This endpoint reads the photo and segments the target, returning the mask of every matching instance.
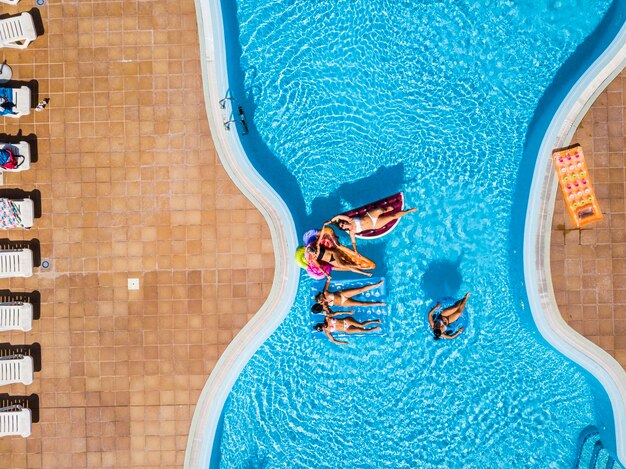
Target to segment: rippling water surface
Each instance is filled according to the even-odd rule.
[[[349,347],[311,338],[308,307],[310,280],[302,276],[295,305],[281,326],[255,354],[236,383],[224,410],[224,430],[220,448],[222,467],[509,467],[564,468],[572,464],[578,432],[588,424],[597,424],[596,401],[585,373],[545,344],[528,322],[523,296],[512,280],[512,272],[520,272],[521,255],[508,250],[512,209],[525,136],[538,102],[560,67],[600,22],[610,3],[605,0],[500,2],[343,0],[238,0],[236,12],[241,75],[248,115],[254,125],[247,144],[253,160],[267,160],[266,174],[281,181],[279,191],[293,210],[300,231],[367,200],[403,189],[408,204],[419,211],[404,218],[394,232],[378,241],[360,242],[361,249],[380,265],[376,274],[386,277],[390,308],[385,336],[351,338]],[[469,329],[456,340],[433,342],[422,319],[431,300],[444,295],[460,295],[471,290]]]

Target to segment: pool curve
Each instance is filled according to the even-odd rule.
[[[225,111],[218,104],[229,88],[226,70],[226,54],[220,0],[196,0],[205,103],[216,149],[228,173],[238,186],[263,214],[270,227],[276,260],[276,269],[272,290],[266,302],[225,351],[211,374],[199,399],[190,430],[184,467],[209,467],[213,443],[224,403],[235,381],[251,356],[281,322],[291,308],[298,284],[299,273],[291,258],[298,241],[292,217],[285,203],[251,165],[241,145],[237,132],[227,132],[223,125]],[[617,362],[604,351],[573,331],[562,319],[554,298],[549,267],[549,244],[551,217],[555,198],[556,180],[551,170],[550,149],[568,144],[578,124],[597,95],[623,67],[626,60],[626,27],[622,21],[619,31],[606,32],[604,51],[593,49],[596,59],[580,77],[560,103],[548,122],[539,122],[547,128],[537,152],[524,229],[524,273],[531,309],[537,328],[551,345],[595,376],[604,387],[611,401],[615,426],[615,453],[622,463],[626,462],[626,373]],[[611,8],[618,10],[618,23],[626,10],[624,0],[617,0]]]

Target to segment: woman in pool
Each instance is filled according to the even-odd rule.
[[[351,217],[341,214],[334,217],[323,225],[333,224],[342,230],[346,231],[350,236],[353,248],[356,252],[356,236],[365,231],[369,230],[378,229],[383,227],[392,221],[401,218],[407,214],[415,211],[417,209],[413,208],[403,211],[391,213],[394,209],[391,205],[384,208],[376,208],[367,212],[363,218]]]
[[[434,339],[438,340],[441,338],[448,339],[452,339],[459,335],[464,329],[463,327],[459,328],[455,333],[449,334],[446,333],[450,325],[459,319],[466,305],[470,293],[469,292],[460,300],[459,300],[449,307],[444,309],[433,317],[433,315],[442,305],[438,303],[429,311],[428,316],[429,323],[434,335]]]
[[[351,307],[360,306],[364,307],[385,306],[385,302],[365,302],[352,299],[355,296],[368,291],[382,285],[384,279],[377,283],[357,288],[353,288],[331,292],[329,291],[330,283],[330,279],[327,279],[323,290],[315,296],[316,303],[311,308],[312,312],[317,314],[322,313],[332,316],[333,313],[330,307]],[[334,314],[344,314],[342,312]]]
[[[350,271],[364,275],[371,276],[369,272],[364,272],[364,270],[373,270],[376,266],[374,262],[352,250],[340,244],[337,239],[332,228],[324,227],[316,239],[306,247],[307,261],[314,264],[320,271],[324,271],[322,265],[327,264],[338,270],[346,271]],[[330,280],[330,274],[325,273],[325,276]]]
[[[379,324],[382,322],[378,319],[365,321],[360,323],[352,318],[339,318],[327,317],[324,322],[314,326],[314,330],[325,333],[328,338],[334,343],[343,345],[349,343],[346,341],[340,341],[335,339],[332,335],[333,332],[344,332],[348,334],[359,333],[365,333],[376,332],[380,330],[379,326],[368,328],[364,327],[373,324]]]

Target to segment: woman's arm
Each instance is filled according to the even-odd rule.
[[[337,215],[327,222],[325,224],[335,223],[339,221],[345,221],[351,223],[353,219],[345,215]]]
[[[354,313],[354,311],[353,310],[343,311],[339,311],[335,312],[329,309],[330,313],[329,312],[328,317],[333,317],[343,315],[353,315]]]
[[[349,270],[353,272],[358,273],[365,276],[370,277],[372,276],[372,274],[368,272],[366,272],[355,267],[348,267]]]
[[[359,252],[357,251],[356,240],[356,236],[355,229],[351,227],[348,232],[349,232],[350,237],[353,248],[355,252]]]
[[[447,339],[452,339],[458,336],[464,329],[465,328],[461,327],[455,333],[450,335],[446,334],[441,334],[441,337]]]

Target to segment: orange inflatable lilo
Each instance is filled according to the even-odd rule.
[[[559,184],[565,199],[565,202],[573,222],[579,228],[592,222],[601,220],[603,217],[593,189],[581,146],[577,144],[562,150],[553,150],[552,156],[559,180]]]
[[[329,227],[325,227],[320,231],[318,235],[311,243],[307,245],[304,255],[308,264],[313,266],[321,271],[326,277],[330,277],[330,273],[325,270],[324,266],[328,265],[333,269],[345,271],[350,271],[364,275],[369,276],[372,275],[364,270],[373,270],[376,266],[374,262],[341,244],[340,245],[333,230]]]

